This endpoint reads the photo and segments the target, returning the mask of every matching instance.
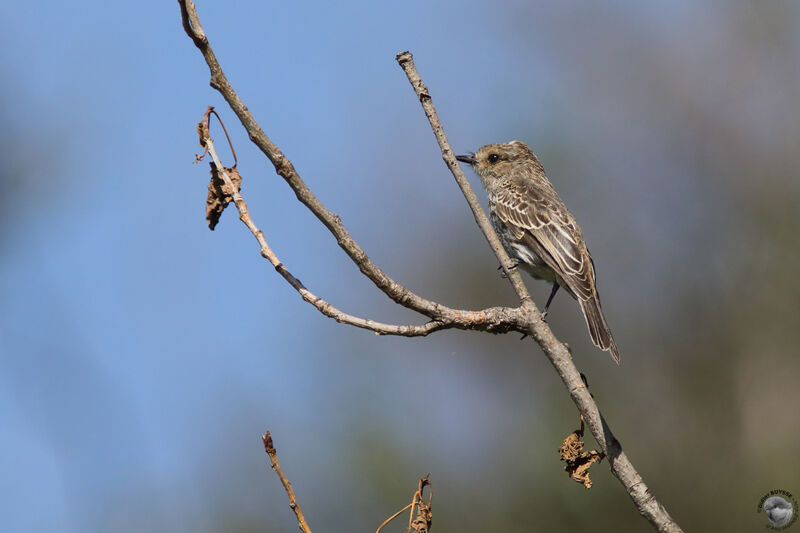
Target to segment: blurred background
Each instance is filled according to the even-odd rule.
[[[578,426],[577,410],[533,340],[456,331],[419,339],[390,338],[336,324],[305,304],[259,255],[257,244],[229,209],[214,233],[203,220],[209,167],[191,164],[199,150],[195,126],[208,105],[216,105],[232,133],[251,213],[279,257],[310,289],[347,312],[388,322],[419,323],[420,318],[392,304],[362,276],[262,157],[209,83],[207,66],[181,27],[177,2],[95,3],[3,3],[0,155],[0,314],[0,531],[195,531],[263,532],[294,531],[297,525],[259,439],[270,428],[284,469],[314,531],[370,531],[409,501],[420,477],[432,473],[435,531],[649,531],[605,463],[591,469],[595,487],[588,491],[566,477],[556,451],[563,438]],[[559,293],[548,322],[570,346],[612,428],[653,492],[687,531],[753,531],[767,522],[756,510],[761,495],[777,487],[800,495],[800,387],[800,179],[800,4],[789,0],[688,2],[408,2],[395,6],[380,3],[200,2],[198,12],[223,68],[249,108],[323,202],[336,213],[379,266],[420,295],[463,309],[516,303],[450,174],[395,54],[411,49],[456,152],[466,152],[488,143],[522,139],[539,155],[552,182],[581,225],[594,257],[604,308],[622,354],[621,367],[591,345],[576,303]],[[541,307],[550,286],[532,281],[529,285]]]

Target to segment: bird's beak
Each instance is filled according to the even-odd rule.
[[[476,163],[476,159],[474,158],[474,154],[470,154],[472,155],[457,155],[456,158],[459,161],[473,165]]]

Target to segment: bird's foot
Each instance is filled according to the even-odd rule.
[[[511,260],[512,264],[509,268],[509,270],[513,270],[517,268],[519,264],[520,261],[512,258]],[[501,276],[503,279],[507,279],[508,275],[503,271],[502,273],[501,271]],[[497,269],[502,271],[503,269],[503,265],[501,265],[497,267]]]
[[[558,283],[554,283],[550,294],[543,311],[542,315],[542,319],[546,322],[546,318],[548,314],[549,307],[553,299],[559,288]]]

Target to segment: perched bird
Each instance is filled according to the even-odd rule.
[[[456,156],[459,161],[469,163],[479,176],[489,198],[490,219],[509,256],[534,277],[552,282],[553,287],[544,310],[545,315],[559,287],[563,287],[581,306],[593,343],[603,350],[610,352],[615,361],[619,364],[619,353],[602,311],[599,297],[596,287],[594,266],[579,226],[551,185],[539,160],[527,145],[519,141],[482,146],[475,154]]]

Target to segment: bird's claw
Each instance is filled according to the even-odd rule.
[[[511,266],[509,267],[509,271],[516,269],[519,264],[519,260],[513,259],[511,259]],[[504,280],[508,278],[508,276],[505,272],[501,272],[501,276]],[[503,270],[503,266],[502,264],[497,267],[498,270]]]

